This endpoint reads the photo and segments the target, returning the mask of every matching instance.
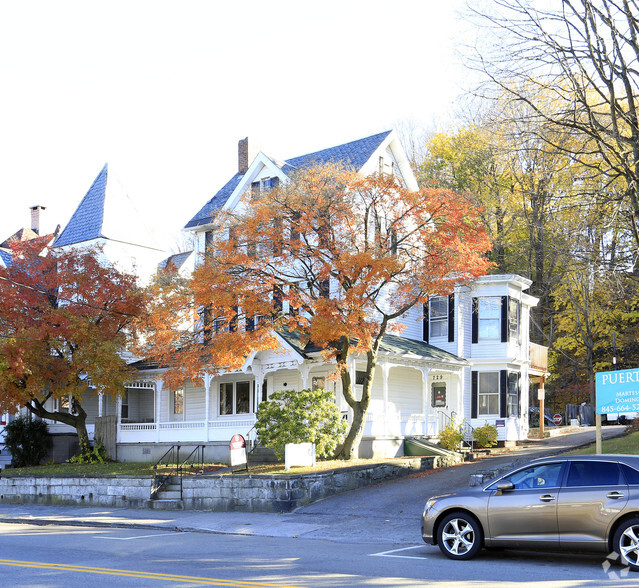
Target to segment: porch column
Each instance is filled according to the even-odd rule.
[[[98,416],[100,419],[103,415],[103,398],[104,394],[102,392],[98,392]]]
[[[120,442],[121,420],[122,397],[119,393],[116,400],[116,423],[117,421],[116,430],[116,442]]]
[[[424,434],[429,436],[428,423],[429,418],[428,387],[430,367],[421,367],[420,370],[422,377],[422,391],[423,397],[424,419]]]
[[[391,368],[390,364],[384,362],[379,364],[382,369],[383,378],[382,379],[383,402],[384,410],[383,425],[383,429],[384,435],[388,435],[388,412],[389,414],[388,405],[388,385],[390,368]]]
[[[302,389],[307,389],[309,386],[309,376],[311,368],[311,366],[309,365],[301,364],[299,367],[300,372],[302,377]]]
[[[160,428],[161,406],[161,396],[164,382],[161,379],[156,381],[156,418],[155,416],[156,424],[156,436],[157,442],[160,442]]]
[[[457,383],[456,387],[457,397],[457,414],[460,415],[460,420],[463,422],[465,419],[465,409],[463,399],[463,379],[464,375],[463,368],[457,372]]]
[[[210,407],[210,393],[211,383],[213,376],[209,373],[205,373],[203,378],[205,390],[205,439],[207,442],[210,440],[209,429]]]

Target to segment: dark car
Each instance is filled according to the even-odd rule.
[[[622,564],[639,572],[639,456],[615,455],[542,458],[519,467],[479,487],[454,493],[431,497],[427,502],[422,517],[422,536],[425,542],[439,545],[443,554],[452,559],[463,560],[473,558],[482,547],[500,547],[545,550],[616,552]]]

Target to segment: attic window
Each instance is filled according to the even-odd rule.
[[[364,371],[356,371],[356,375],[355,382],[356,385],[364,385],[365,378],[366,376],[366,372]]]
[[[279,185],[279,177],[272,177],[270,178],[263,178],[251,183],[251,192],[253,196],[258,196],[263,193],[275,188]]]

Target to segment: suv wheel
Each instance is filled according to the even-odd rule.
[[[483,539],[483,533],[480,525],[476,518],[466,513],[458,512],[454,512],[444,518],[440,524],[437,531],[438,544],[442,553],[451,559],[458,560],[468,560],[475,556],[482,547]]]
[[[625,566],[629,566],[634,571],[639,571],[639,517],[635,517],[624,522],[616,531],[613,541],[613,549],[620,557],[620,563]]]

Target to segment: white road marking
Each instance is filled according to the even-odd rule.
[[[173,532],[171,533],[165,533],[149,535],[138,536],[130,537],[121,537],[99,536],[95,536],[96,540],[98,538],[109,540],[120,540],[125,541],[137,539],[150,538],[165,536],[172,536],[177,534]],[[182,535],[187,533],[181,533]]]
[[[387,557],[399,558],[408,559],[416,559],[420,560],[429,559],[426,557],[420,557],[400,555],[393,555],[399,552],[404,551],[415,549],[420,549],[424,546],[419,545],[417,546],[407,547],[373,554],[369,554],[370,556]]]

